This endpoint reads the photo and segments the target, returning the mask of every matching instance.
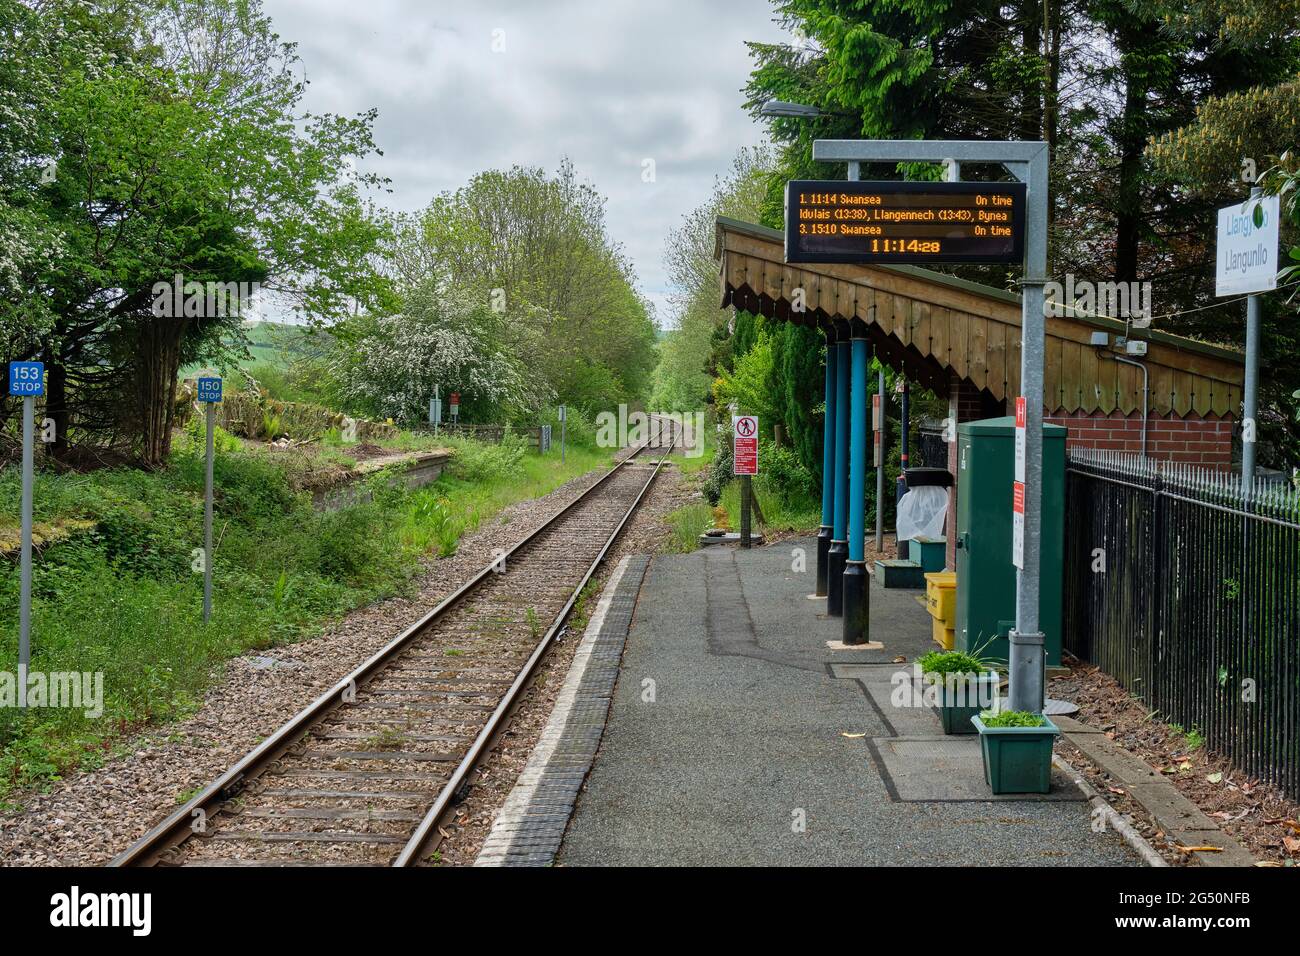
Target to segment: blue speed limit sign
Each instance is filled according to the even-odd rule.
[[[44,394],[44,366],[42,362],[10,362],[9,367],[9,395],[14,396],[40,396]]]
[[[222,401],[222,379],[218,377],[205,377],[197,379],[197,401],[204,403],[216,403]]]

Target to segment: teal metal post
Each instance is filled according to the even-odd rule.
[[[826,328],[825,389],[825,410],[823,435],[821,521],[818,533],[816,572],[816,597],[826,597],[828,592],[828,556],[833,530],[834,500],[836,385],[836,335],[834,326]]]
[[[837,328],[837,338],[835,347],[836,363],[836,393],[834,497],[832,539],[828,552],[828,581],[827,614],[836,617],[843,616],[843,575],[847,554],[847,528],[849,499],[848,478],[848,463],[850,412],[849,392],[850,374],[850,346],[847,324],[841,323]]]
[[[847,540],[848,544],[847,562],[843,572],[843,644],[854,645],[864,643],[869,639],[869,598],[865,560],[865,483],[868,418],[867,376],[868,372],[868,354],[865,330],[860,323],[855,323],[851,342],[850,425],[848,512]]]

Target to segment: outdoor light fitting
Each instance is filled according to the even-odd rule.
[[[760,107],[759,114],[763,116],[775,117],[814,118],[824,115],[822,110],[813,106],[787,102],[773,99],[767,101]]]

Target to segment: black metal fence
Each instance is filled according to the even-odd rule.
[[[1073,451],[1067,468],[1064,645],[1076,657],[1097,664],[1167,721],[1201,733],[1208,744],[1250,775],[1277,784],[1293,797],[1300,796],[1300,495],[1287,485],[1260,483],[1248,490],[1238,476],[1107,452]]]

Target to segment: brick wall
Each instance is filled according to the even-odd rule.
[[[1231,469],[1233,448],[1233,421],[1231,416],[1202,418],[1192,415],[1185,419],[1167,413],[1150,415],[1147,422],[1147,453],[1151,458],[1191,463],[1220,470]],[[1067,449],[1080,447],[1141,453],[1142,419],[1140,414],[1067,413],[1059,411],[1044,416],[1044,422],[1065,426],[1068,430]],[[949,415],[956,424],[1008,414],[1003,403],[996,402],[967,381],[954,378],[950,383]],[[948,448],[948,469],[954,478],[954,487],[950,490],[947,526],[947,564],[950,569],[955,567],[957,447],[954,426]]]
[[[1147,455],[1156,459],[1191,463],[1222,470],[1230,468],[1232,460],[1232,418],[1199,418],[1192,416],[1184,419],[1168,414],[1150,416],[1147,425]],[[1090,414],[1058,412],[1045,417],[1045,421],[1068,427],[1067,448],[1078,447],[1140,453],[1143,421],[1139,412],[1126,416],[1119,412]]]
[[[1221,419],[1190,416],[1184,420],[1168,413],[1150,415],[1147,422],[1147,452],[1150,457],[1163,460],[1192,463],[1219,470],[1231,469],[1233,447],[1233,421],[1228,415]],[[1086,414],[1058,412],[1044,416],[1044,421],[1068,428],[1067,448],[1083,447],[1141,453],[1142,421],[1140,412],[1126,416],[1119,412]],[[958,423],[1007,414],[1005,408],[964,380],[955,380],[950,384],[949,415]],[[956,509],[958,489],[955,485],[950,491],[947,527],[947,567],[955,568]],[[949,443],[948,469],[957,480],[957,446],[955,439]]]

